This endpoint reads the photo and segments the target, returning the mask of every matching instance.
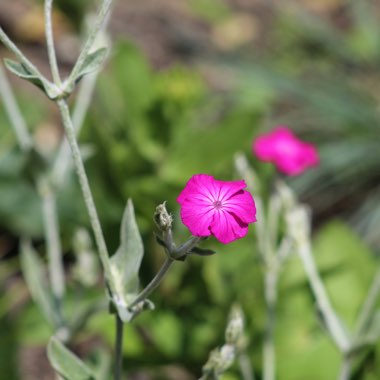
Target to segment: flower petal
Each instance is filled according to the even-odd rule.
[[[260,160],[265,161],[272,161],[279,150],[279,146],[283,145],[283,143],[292,142],[295,138],[292,132],[287,127],[283,126],[279,126],[269,133],[258,136],[254,141],[252,149],[254,153]]]
[[[211,235],[210,226],[212,222],[215,210],[212,206],[199,202],[198,204],[198,200],[188,201],[190,200],[185,200],[181,206],[180,214],[182,221],[194,236],[207,236]]]
[[[224,202],[233,196],[238,192],[239,192],[247,186],[244,180],[234,181],[227,181],[229,182],[219,180],[215,180],[215,182],[219,189],[218,193],[218,197],[217,200],[222,201]]]
[[[177,201],[181,204],[187,199],[193,199],[194,197],[199,198],[208,199],[211,203],[219,190],[215,186],[215,181],[213,177],[205,174],[198,174],[191,177],[177,199]]]
[[[253,145],[253,151],[260,160],[273,162],[277,166],[278,170],[288,175],[296,175],[300,174],[311,166],[316,166],[319,162],[319,158],[317,150],[312,144],[304,142],[296,137],[291,130],[284,126],[280,126],[269,133],[257,137]]]
[[[230,198],[225,202],[223,204],[223,210],[235,215],[242,221],[245,223],[251,223],[256,221],[256,209],[254,200],[251,194],[247,191],[241,190]]]
[[[248,230],[248,224],[244,223],[232,214],[221,210],[214,213],[214,217],[211,226],[211,232],[218,240],[224,244],[227,244],[235,240],[239,239],[243,237],[247,234]]]

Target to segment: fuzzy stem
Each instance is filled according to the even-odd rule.
[[[167,272],[170,268],[174,261],[171,257],[167,257],[165,261],[159,271],[156,275],[151,281],[138,295],[128,307],[130,309],[132,308],[139,303],[147,298],[157,287],[160,283]]]
[[[239,354],[238,359],[240,370],[242,377],[243,380],[254,380],[254,373],[249,359],[246,353],[243,353]]]
[[[344,353],[348,351],[350,347],[350,342],[337,317],[332,307],[324,286],[322,281],[316,268],[312,253],[311,251],[310,242],[306,241],[299,241],[299,253],[302,261],[318,306],[322,314],[329,332],[335,343],[342,353]]]
[[[53,80],[56,85],[60,87],[61,85],[61,80],[59,72],[54,44],[54,41],[52,25],[52,10],[53,0],[45,0],[44,6],[45,24],[45,31],[47,47],[48,57]]]
[[[103,0],[95,21],[93,26],[84,45],[68,79],[67,82],[68,85],[73,84],[78,76],[80,70],[89,52],[92,47],[96,37],[102,26],[110,9],[113,0]]]
[[[64,270],[62,260],[62,250],[59,235],[59,225],[56,206],[56,198],[49,185],[45,182],[39,186],[40,194],[42,202],[43,217],[47,247],[47,251],[49,260],[48,264],[50,283],[52,287],[52,291],[56,307],[62,323],[62,302],[65,291],[65,285]]]
[[[99,218],[97,212],[82,159],[77,141],[76,139],[75,132],[68,106],[64,99],[57,100],[57,102],[66,134],[71,150],[74,163],[85,204],[89,215],[91,225],[99,253],[103,266],[105,272],[106,278],[110,278],[109,257]]]
[[[348,355],[344,355],[344,356],[340,371],[338,378],[338,380],[350,380],[352,369],[352,357]]]
[[[32,146],[32,139],[30,135],[24,118],[19,108],[12,90],[6,75],[1,64],[0,65],[0,94],[3,100],[5,111],[7,114],[16,135],[20,148],[24,151],[28,151]]]
[[[370,318],[372,317],[375,306],[380,294],[380,268],[375,276],[370,289],[367,297],[362,307],[358,318],[357,323],[355,330],[355,339],[359,339],[361,334],[363,333],[368,323]]]
[[[72,121],[76,135],[78,135],[89,107],[94,90],[98,74],[94,73],[83,78],[78,93],[75,105],[74,107]],[[66,139],[61,144],[53,165],[52,174],[52,178],[55,185],[59,186],[63,183],[71,161],[71,156],[70,147]]]
[[[276,371],[276,361],[274,341],[275,315],[275,311],[277,300],[277,282],[278,280],[277,269],[268,267],[265,272],[265,288],[266,314],[266,325],[264,341],[263,356],[263,380],[274,380]]]
[[[115,317],[116,323],[116,330],[115,351],[115,357],[116,355],[115,364],[115,380],[121,380],[122,370],[123,344],[123,332],[124,326],[123,322],[118,315],[117,313]]]

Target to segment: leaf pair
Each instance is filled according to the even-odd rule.
[[[37,69],[33,69],[33,65],[28,67],[25,64],[14,61],[10,59],[4,59],[4,63],[8,70],[19,77],[32,83],[41,89],[49,98],[54,100],[60,98],[68,96],[73,91],[75,84],[81,80],[83,76],[89,74],[98,69],[104,60],[107,52],[107,48],[101,48],[88,54],[79,68],[75,78],[72,78],[72,83],[69,82],[65,83],[63,89],[59,88],[54,84],[47,80]]]

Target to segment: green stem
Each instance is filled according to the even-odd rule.
[[[156,275],[151,281],[138,295],[134,300],[128,307],[130,309],[132,308],[139,303],[147,298],[157,287],[160,283],[167,272],[170,268],[174,261],[174,260],[169,257],[168,256],[159,271]]]
[[[238,358],[240,370],[242,377],[243,380],[254,380],[254,373],[249,359],[246,353],[243,353],[239,354]]]
[[[352,368],[352,357],[348,355],[344,355],[343,361],[342,364],[338,378],[338,380],[350,380],[351,376]]]
[[[117,313],[115,317],[116,323],[116,330],[115,351],[115,357],[116,355],[115,364],[115,380],[121,380],[122,370],[123,346],[123,331],[124,325]]]
[[[47,47],[48,57],[51,71],[53,80],[55,84],[59,87],[61,86],[61,80],[59,72],[54,44],[54,41],[52,25],[52,10],[53,0],[45,0],[44,4],[45,26],[45,31]]]
[[[85,170],[80,151],[76,138],[75,130],[72,121],[67,103],[64,99],[57,100],[57,102],[66,134],[71,150],[74,163],[85,204],[89,215],[91,225],[95,238],[96,243],[105,273],[106,279],[111,278],[109,263],[109,256],[101,226],[94,201]]]
[[[94,90],[98,74],[94,73],[83,78],[79,89],[74,108],[72,120],[76,136],[77,136],[83,124],[85,116],[89,107]],[[71,156],[70,147],[66,139],[61,144],[53,165],[52,172],[52,179],[55,185],[60,186],[64,181],[68,169],[71,162]]]
[[[350,342],[337,317],[335,312],[332,307],[322,281],[316,268],[311,249],[310,242],[301,240],[299,243],[299,253],[302,261],[318,306],[322,314],[329,332],[335,343],[342,353],[344,353],[348,351],[350,347]]]
[[[266,325],[264,341],[263,356],[263,380],[274,380],[276,371],[276,359],[274,341],[275,316],[275,312],[277,300],[277,286],[278,278],[277,269],[275,268],[267,267],[265,273],[265,286],[266,316]]]
[[[267,225],[266,220],[266,216],[264,212],[264,209],[262,201],[260,197],[256,197],[255,200],[256,209],[257,223],[256,221],[255,226],[257,233],[257,241],[258,249],[264,262],[266,262],[267,258],[267,255],[265,254],[267,246],[267,240],[266,235],[267,237],[267,231],[266,227]]]
[[[72,115],[72,120],[77,137],[83,125],[85,117],[88,111],[95,88],[95,85],[99,74],[99,70],[98,70],[85,76],[81,81],[78,91]],[[70,146],[65,139],[61,144],[54,162],[52,170],[52,178],[55,185],[60,186],[64,181],[67,172],[71,163],[71,157]],[[104,22],[102,33],[98,37],[104,40],[106,39],[106,34],[105,30],[107,26],[107,22],[109,18]]]
[[[92,47],[96,37],[101,28],[110,9],[113,0],[103,0],[95,21],[93,26],[83,47],[71,73],[67,81],[67,85],[73,84],[78,76],[80,70],[89,52]]]
[[[62,309],[62,302],[65,291],[65,281],[63,264],[62,259],[62,250],[59,235],[59,225],[56,206],[56,200],[55,195],[51,190],[50,186],[45,182],[40,181],[39,187],[42,203],[43,217],[47,247],[49,276],[56,307],[62,323],[63,322]]]
[[[380,293],[380,268],[375,276],[370,289],[367,297],[361,309],[357,322],[355,330],[355,340],[360,338],[361,334],[363,333],[370,319],[373,315],[373,312],[379,297]]]
[[[1,64],[0,65],[0,94],[3,100],[5,111],[7,114],[16,135],[20,148],[24,151],[28,151],[32,146],[32,139],[30,135],[24,118],[19,108],[8,80],[6,75]]]

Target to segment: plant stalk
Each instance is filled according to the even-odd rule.
[[[312,253],[311,251],[310,242],[301,240],[299,243],[299,253],[302,261],[318,306],[322,314],[328,330],[337,346],[344,355],[350,348],[350,342],[337,317],[335,312],[332,307],[324,286],[322,281],[316,268]]]
[[[48,264],[49,276],[56,307],[62,323],[63,323],[62,309],[62,302],[65,291],[65,280],[62,256],[62,251],[59,233],[59,225],[56,206],[56,200],[55,195],[51,190],[49,185],[46,182],[39,185],[40,193],[42,204],[44,226],[47,245],[47,252],[49,261]]]
[[[242,377],[243,380],[254,380],[254,373],[248,356],[246,353],[243,353],[239,354],[238,359],[240,370]]]
[[[276,372],[276,360],[274,340],[275,317],[277,298],[277,288],[278,276],[276,268],[267,267],[264,276],[265,286],[266,316],[266,324],[264,340],[263,355],[263,380],[274,380]]]
[[[162,280],[163,278],[170,268],[174,261],[172,258],[168,257],[165,260],[165,261],[160,269],[156,275],[146,287],[142,290],[128,307],[130,309],[132,308],[142,301],[143,301],[155,290]]]
[[[364,331],[372,315],[380,294],[380,268],[375,275],[374,279],[371,286],[366,299],[361,309],[357,322],[355,330],[355,339],[359,339],[361,335]]]
[[[77,136],[83,124],[85,116],[89,107],[94,90],[96,81],[98,76],[97,73],[92,73],[82,79],[81,85],[80,85],[73,112],[72,121],[76,136]],[[64,140],[60,146],[52,168],[52,178],[55,185],[59,186],[63,183],[71,162],[71,154],[70,147],[67,140]]]
[[[98,33],[102,27],[108,13],[111,7],[112,0],[103,0],[97,15],[93,26],[84,45],[81,50],[80,54],[68,79],[67,82],[69,85],[74,83],[85,60],[89,53],[89,52],[93,45],[96,37]]]
[[[109,263],[109,256],[99,218],[97,212],[93,197],[85,170],[79,147],[76,138],[75,130],[72,121],[67,103],[64,99],[57,100],[57,101],[57,102],[66,134],[71,150],[75,168],[78,178],[84,200],[90,220],[91,225],[95,238],[96,243],[105,273],[106,278],[111,278]]]
[[[54,41],[52,23],[52,10],[53,0],[45,0],[44,5],[45,27],[45,31],[47,47],[48,57],[53,80],[55,84],[59,87],[61,87],[61,80],[58,67],[55,49],[54,45]]]
[[[118,315],[117,313],[115,317],[116,323],[116,330],[115,351],[115,380],[121,380],[122,373],[122,369],[123,347],[123,334],[124,326],[123,322]]]
[[[344,355],[342,364],[338,378],[338,380],[350,380],[352,369],[352,357],[348,355]]]

